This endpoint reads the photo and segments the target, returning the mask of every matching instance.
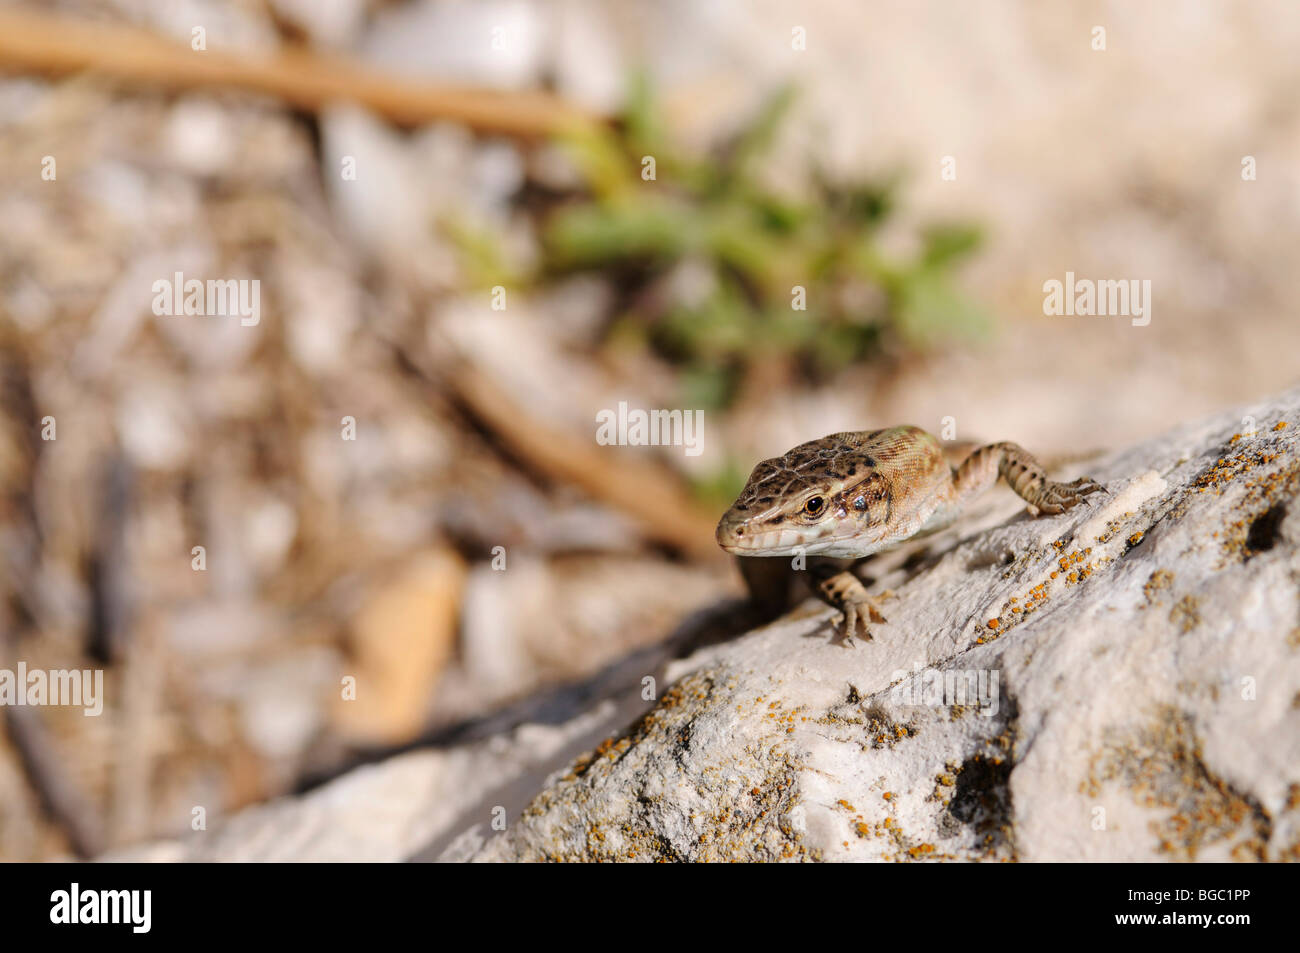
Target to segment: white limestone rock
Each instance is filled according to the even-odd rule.
[[[1064,516],[1034,519],[1010,497],[952,546],[939,542],[917,566],[892,568],[874,584],[895,592],[871,643],[850,650],[829,638],[830,610],[813,608],[671,666],[672,686],[645,719],[586,762],[559,772],[512,825],[476,854],[478,860],[934,860],[1276,860],[1300,855],[1300,557],[1294,499],[1300,484],[1300,390],[1263,405],[1186,428],[1086,468],[1112,492]],[[983,672],[989,698],[925,705],[929,673]]]

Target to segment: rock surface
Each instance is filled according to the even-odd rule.
[[[499,723],[498,736],[369,766],[296,800],[258,809],[220,831],[130,854],[161,859],[308,858],[485,860],[1300,860],[1300,415],[1300,389],[1265,404],[1179,429],[1159,439],[1082,467],[1111,492],[1068,514],[1035,519],[1007,492],[954,530],[872,565],[873,591],[893,591],[872,642],[846,649],[831,632],[832,612],[811,601],[779,622],[673,660],[671,641],[517,717],[553,725]],[[573,761],[574,743],[604,735],[606,740]],[[657,703],[640,702],[648,676],[656,677]],[[507,819],[505,831],[493,830],[493,808]]]

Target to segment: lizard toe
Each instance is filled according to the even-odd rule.
[[[1081,496],[1085,496],[1098,492],[1107,492],[1104,486],[1088,477],[1081,477],[1068,485],[1074,489],[1074,492]]]
[[[843,609],[843,617],[840,629],[840,633],[846,647],[855,647],[855,636],[860,633],[864,641],[870,641],[870,634],[867,628],[867,620],[862,606],[856,603],[847,603]]]

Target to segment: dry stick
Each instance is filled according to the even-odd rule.
[[[18,752],[26,774],[44,808],[66,835],[74,853],[81,858],[94,857],[104,849],[105,838],[97,810],[74,781],[70,773],[60,759],[58,744],[45,727],[39,713],[32,708],[15,706],[6,709],[9,736]]]
[[[541,137],[597,119],[554,96],[536,91],[499,91],[432,84],[385,75],[352,61],[297,48],[262,54],[197,51],[186,45],[131,27],[81,22],[57,17],[9,11],[0,13],[0,69],[57,76],[86,71],[132,83],[178,91],[206,87],[235,88],[271,95],[300,108],[315,111],[340,100],[357,103],[399,124],[417,124],[439,119],[459,122],[481,132],[527,138]]]
[[[47,814],[64,833],[76,855],[87,859],[104,848],[104,830],[96,805],[83,789],[37,709],[24,705],[0,705],[0,717],[18,755],[24,774]],[[33,619],[42,615],[36,604],[31,553],[38,551],[40,538],[34,500],[37,460],[42,444],[33,425],[22,430],[27,442],[16,447],[18,465],[5,489],[11,498],[14,519],[5,528],[10,531],[11,543],[0,556],[0,667],[12,672],[18,660],[13,606],[22,605]],[[12,420],[35,421],[38,415],[25,348],[7,327],[0,327],[0,404],[10,411]],[[18,685],[18,691],[25,692],[27,685]]]
[[[102,851],[105,844],[104,828],[96,808],[79,786],[60,755],[58,742],[50,733],[36,709],[24,705],[4,706],[3,715],[8,734],[21,762],[26,776],[45,810],[66,835],[74,853],[83,858],[90,858]],[[7,619],[0,617],[0,664],[13,667],[14,647]],[[19,686],[19,691],[24,691],[26,686]]]
[[[619,451],[595,446],[594,440],[584,440],[543,423],[505,393],[487,374],[463,359],[448,367],[440,367],[437,377],[448,384],[462,404],[521,459],[548,478],[578,486],[592,496],[636,518],[647,537],[699,558],[718,558],[720,553],[714,540],[715,515],[704,511],[674,485],[676,476],[654,463],[635,463],[618,455]]]

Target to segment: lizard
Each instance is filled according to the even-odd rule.
[[[761,461],[754,467],[742,492],[717,524],[716,539],[723,550],[736,556],[753,604],[773,618],[787,607],[794,556],[823,557],[808,562],[809,582],[816,596],[843,614],[842,633],[846,646],[852,646],[858,630],[869,641],[868,622],[884,623],[877,601],[851,569],[834,560],[860,559],[945,528],[957,519],[972,500],[992,487],[1000,476],[1040,514],[1056,515],[1077,506],[1088,495],[1106,489],[1087,476],[1065,483],[1051,481],[1037,459],[1015,443],[1001,442],[976,447],[958,466],[950,465],[940,440],[919,427],[899,426],[886,429],[837,433],[799,445],[781,456]]]

